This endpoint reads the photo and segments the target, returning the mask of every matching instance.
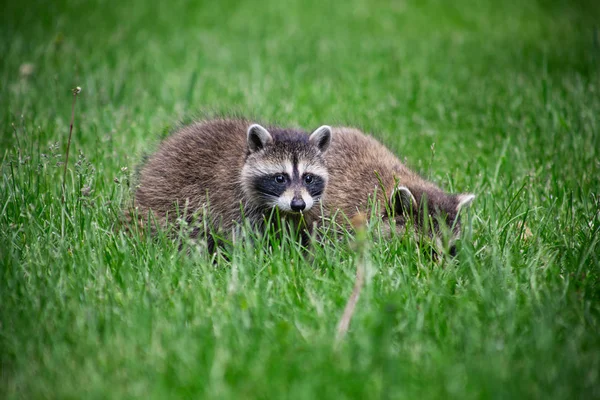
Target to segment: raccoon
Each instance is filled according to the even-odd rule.
[[[329,175],[327,195],[323,203],[323,213],[324,221],[334,219],[339,223],[344,216],[349,220],[361,212],[369,215],[372,206],[371,199],[375,198],[375,208],[384,220],[394,219],[397,230],[403,233],[409,218],[420,236],[425,232],[429,238],[434,239],[435,250],[442,251],[447,247],[452,256],[456,252],[454,241],[460,233],[460,223],[459,212],[471,204],[475,197],[473,194],[449,194],[409,169],[390,151],[375,139],[354,128],[337,127],[332,130],[331,146],[325,156],[325,162]],[[450,240],[443,243],[443,224],[451,230]]]
[[[299,227],[310,229],[319,216],[319,205],[328,181],[328,174],[323,157],[329,146],[331,138],[331,128],[325,125],[318,128],[309,136],[301,130],[272,127],[268,129],[244,119],[212,119],[194,123],[184,127],[165,140],[142,168],[139,177],[139,185],[134,196],[134,205],[139,216],[146,220],[152,215],[160,225],[165,226],[183,214],[187,223],[194,223],[194,227],[190,234],[191,238],[206,237],[210,251],[214,250],[213,231],[229,239],[244,219],[256,228],[261,228],[273,209],[278,209],[281,217]]]

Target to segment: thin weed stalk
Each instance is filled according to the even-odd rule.
[[[75,106],[77,95],[81,92],[81,88],[79,86],[71,90],[73,94],[72,109],[70,125],[68,140],[66,154],[64,166],[63,179],[62,190],[63,194],[62,199],[64,205],[66,198],[66,178],[67,170],[69,155],[70,148],[74,123]]]
[[[347,301],[344,311],[337,326],[334,346],[338,347],[347,333],[352,318],[354,314],[359,297],[364,285],[367,253],[366,222],[366,218],[363,214],[359,214],[352,219],[352,224],[356,232],[356,275],[353,290]]]

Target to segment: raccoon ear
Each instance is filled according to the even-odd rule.
[[[398,186],[393,192],[390,199],[390,203],[396,215],[401,215],[405,214],[416,207],[417,202],[411,191],[407,187],[403,186]]]
[[[456,196],[457,202],[456,211],[459,212],[464,208],[465,208],[469,207],[475,198],[476,197],[474,194],[466,193],[464,194],[460,194]]]
[[[329,146],[331,141],[331,126],[323,125],[315,130],[309,137],[309,142],[317,146],[317,147],[321,152],[325,152]]]
[[[273,141],[273,139],[271,135],[265,128],[258,124],[253,124],[248,128],[247,135],[247,141],[250,152],[255,152],[261,150]]]

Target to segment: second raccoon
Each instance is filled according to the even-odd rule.
[[[453,194],[447,193],[432,183],[424,179],[404,165],[393,153],[375,139],[354,128],[333,127],[331,145],[325,157],[329,178],[327,193],[323,206],[325,219],[332,218],[341,213],[349,220],[359,213],[369,214],[372,200],[376,197],[375,205],[383,220],[394,220],[398,230],[403,231],[409,219],[417,230],[417,234],[427,233],[427,236],[433,239],[438,250],[448,246],[451,254],[455,252],[453,242],[460,232],[460,211],[471,203],[475,197],[473,194]],[[443,244],[442,228],[441,223],[452,229],[449,243]],[[337,222],[342,222],[338,217]]]
[[[319,215],[319,204],[329,177],[322,157],[330,144],[331,130],[328,126],[322,126],[309,135],[300,130],[275,127],[266,128],[243,119],[214,119],[198,122],[184,127],[163,142],[158,150],[141,169],[138,188],[135,194],[135,206],[139,215],[144,219],[154,216],[162,226],[184,214],[188,223],[195,222],[191,237],[206,237],[210,249],[214,248],[212,231],[229,238],[245,219],[254,227],[260,227],[273,209],[277,208],[285,219],[295,224],[303,221],[310,228]]]

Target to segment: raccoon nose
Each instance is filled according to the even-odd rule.
[[[302,198],[293,198],[290,205],[291,209],[296,212],[299,212],[305,209],[306,205],[306,204]]]

